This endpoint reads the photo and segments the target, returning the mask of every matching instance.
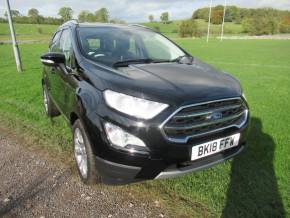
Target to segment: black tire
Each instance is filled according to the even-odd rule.
[[[48,94],[48,89],[46,85],[44,83],[43,85],[43,99],[45,111],[47,115],[47,116],[52,118],[53,117],[59,116],[60,114],[59,110],[58,110],[50,98]]]
[[[89,185],[93,185],[101,182],[101,177],[99,176],[98,175],[96,167],[96,161],[92,146],[90,141],[87,135],[85,128],[80,119],[76,120],[72,127],[73,135],[74,152],[75,160],[78,172],[81,179],[84,184]],[[87,171],[86,176],[82,171],[77,158],[77,149],[76,136],[79,129],[83,139],[83,146],[85,149],[85,151],[81,151],[86,154],[87,166]]]

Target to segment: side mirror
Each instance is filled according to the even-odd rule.
[[[193,63],[194,59],[194,58],[190,56],[187,56],[183,57],[180,61],[180,63],[190,65]]]
[[[65,58],[64,54],[60,53],[50,52],[52,53],[48,53],[41,56],[41,61],[44,65],[51,66],[56,66],[60,64],[65,64]]]

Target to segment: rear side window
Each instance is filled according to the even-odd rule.
[[[70,50],[72,46],[71,40],[70,31],[69,29],[65,29],[65,31],[64,29],[60,39],[60,44],[61,52],[65,53],[70,51]]]
[[[54,36],[52,40],[52,43],[54,43],[59,40],[61,33],[61,31],[58,31]]]
[[[66,60],[66,64],[67,66],[71,66],[72,64],[71,62],[73,58],[72,55],[73,52],[72,47],[71,34],[70,29],[64,29],[61,36],[60,41],[60,52],[62,52],[65,56]]]
[[[62,31],[58,31],[54,36],[52,39],[50,46],[51,51],[55,52],[58,51],[59,51],[59,41],[61,34]]]

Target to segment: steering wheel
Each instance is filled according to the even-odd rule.
[[[87,53],[89,54],[88,55],[95,58],[104,57],[107,55],[103,53],[99,53],[98,51],[91,51]]]

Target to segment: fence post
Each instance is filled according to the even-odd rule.
[[[15,32],[12,19],[10,8],[9,0],[6,0],[7,12],[7,16],[10,29],[11,33],[12,42],[13,46],[13,50],[16,63],[17,69],[18,72],[22,72],[22,65],[20,57],[18,45],[16,39]]]

